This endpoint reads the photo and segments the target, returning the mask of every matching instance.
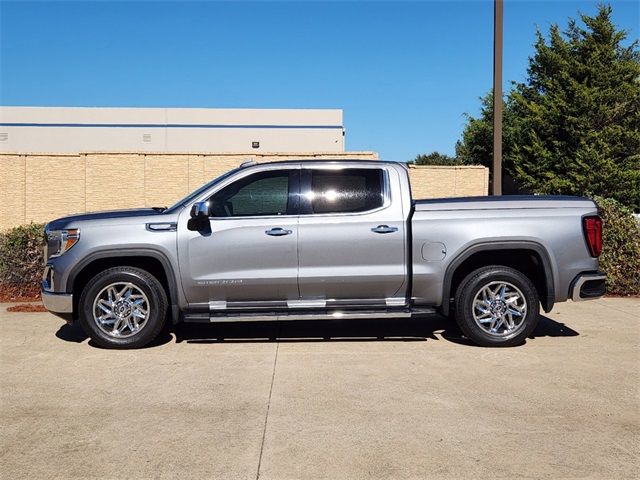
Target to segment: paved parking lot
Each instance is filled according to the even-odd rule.
[[[94,347],[77,328],[66,326],[49,314],[6,313],[6,305],[0,306],[1,350],[1,417],[0,470],[3,478],[218,478],[222,479],[501,478],[637,478],[640,474],[640,299],[607,299],[577,304],[562,304],[543,319],[533,337],[524,346],[508,349],[483,349],[466,344],[459,331],[442,318],[404,320],[181,326],[165,334],[157,346],[137,351],[108,351]]]

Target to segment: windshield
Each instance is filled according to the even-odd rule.
[[[180,200],[171,206],[165,212],[170,213],[176,209],[189,203],[199,196],[205,191],[217,183],[222,181],[238,171],[240,168],[235,169],[231,170],[203,185],[196,190]]]

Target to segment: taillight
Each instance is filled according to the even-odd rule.
[[[602,219],[598,216],[589,216],[583,218],[583,229],[588,248],[592,257],[599,257],[602,252]]]

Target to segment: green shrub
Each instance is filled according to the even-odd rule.
[[[43,224],[30,224],[16,227],[0,234],[0,283],[12,285],[24,285],[29,292],[39,284],[44,267],[43,249],[44,247]]]
[[[615,200],[601,197],[594,198],[600,207],[600,214],[603,220],[603,250],[600,260],[601,269],[607,274],[607,293],[621,295],[640,295],[640,225],[633,215],[631,210]]]

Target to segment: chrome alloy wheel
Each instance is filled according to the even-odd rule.
[[[477,325],[490,335],[502,337],[512,335],[523,327],[527,311],[527,303],[523,294],[517,287],[510,283],[502,281],[493,281],[481,288],[475,296],[473,302],[473,317]]]
[[[116,338],[123,338],[130,337],[138,333],[146,324],[149,317],[150,307],[147,296],[131,282],[116,282],[105,287],[96,295],[93,305],[93,317],[96,324],[104,333]]]

